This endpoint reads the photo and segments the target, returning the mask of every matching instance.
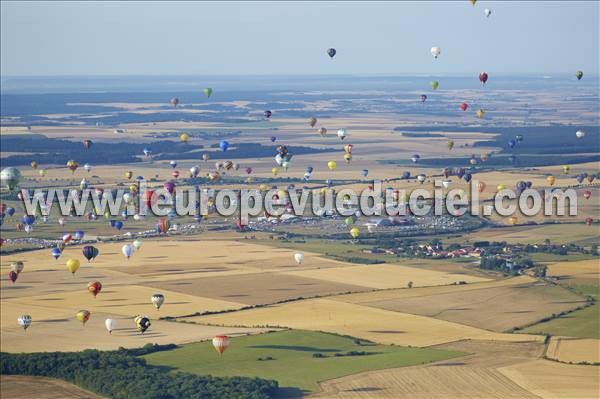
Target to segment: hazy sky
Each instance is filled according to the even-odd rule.
[[[112,74],[141,75],[164,74],[178,75],[229,74],[339,74],[472,73],[484,70],[490,73],[571,73],[581,68],[588,74],[597,74],[599,63],[599,2],[533,1],[508,2],[478,1],[474,8],[467,0],[452,2],[221,2],[33,2],[3,1],[1,5],[1,75],[99,75]],[[440,46],[443,52],[437,61],[429,54],[432,46]],[[339,52],[331,61],[324,50],[334,46]],[[490,19],[484,16],[485,7],[493,10]]]

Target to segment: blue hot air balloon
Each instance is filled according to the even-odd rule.
[[[219,144],[219,148],[224,152],[227,151],[227,150],[229,146],[229,142],[225,140],[221,140]]]
[[[123,222],[121,221],[115,221],[113,227],[118,230],[122,230],[121,229],[123,226]]]
[[[410,171],[404,171],[401,176],[402,179],[410,179],[411,173],[410,175]]]
[[[509,141],[508,139],[508,145],[510,148],[514,148],[516,144],[516,141],[514,139],[510,139]]]
[[[6,211],[6,213],[9,217],[13,216],[15,212],[15,208],[9,207],[7,207],[5,213]]]
[[[33,225],[35,222],[35,216],[33,215],[25,215],[24,217],[23,215],[22,222],[26,225]]]
[[[362,172],[363,177],[367,177],[369,172],[368,169],[363,169]]]
[[[58,248],[53,248],[51,251],[51,255],[53,256],[55,260],[59,258],[60,257],[62,253],[60,249]]]
[[[472,177],[473,176],[469,173],[465,173],[467,174],[464,174],[463,178],[467,183],[471,181]]]
[[[82,240],[85,234],[84,231],[80,230],[76,230],[74,234],[74,238],[77,240]]]

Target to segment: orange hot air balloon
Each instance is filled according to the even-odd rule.
[[[547,177],[546,180],[549,185],[552,186],[554,185],[556,178],[553,176],[551,175]]]
[[[486,185],[483,181],[479,181],[478,184],[478,190],[481,194],[485,189]]]
[[[512,225],[514,225],[518,223],[518,218],[514,216],[508,218],[508,223]]]
[[[94,282],[89,282],[87,287],[89,292],[93,294],[94,298],[96,297],[99,292],[100,294],[100,292],[102,288],[102,284],[98,281],[92,281]]]
[[[229,340],[227,336],[223,335],[218,335],[213,338],[212,343],[214,347],[219,353],[221,355],[222,355],[229,345]]]

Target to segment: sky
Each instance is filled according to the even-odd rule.
[[[494,74],[530,73],[535,74],[572,73],[580,69],[589,74],[599,74],[599,1],[549,1],[478,1],[474,7],[469,1],[441,2],[342,2],[98,2],[6,1],[1,1],[1,76],[104,75],[193,75],[432,74],[468,74],[484,70]],[[429,52],[432,45],[441,47],[441,56],[435,61]],[[330,46],[339,52],[332,61],[325,53]],[[486,7],[493,11],[489,19],[483,14]]]

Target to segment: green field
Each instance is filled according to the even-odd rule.
[[[146,360],[151,364],[171,367],[180,371],[217,376],[240,376],[259,377],[278,381],[284,392],[291,394],[318,390],[318,382],[370,370],[416,365],[461,356],[461,352],[379,345],[362,341],[360,345],[352,338],[316,332],[290,330],[258,335],[230,339],[230,346],[221,358],[212,346],[211,342],[203,342],[184,345],[175,350],[155,353],[145,356]],[[361,356],[339,356],[352,351],[368,352]],[[323,358],[312,357],[317,353],[323,354]],[[274,360],[259,360],[270,357]]]
[[[525,333],[540,334],[548,334],[558,336],[564,336],[582,338],[591,338],[600,339],[600,305],[596,302],[595,304],[584,309],[576,311],[552,320],[534,325],[521,331]],[[596,286],[588,286],[578,285],[570,287],[576,292],[582,295],[594,297],[597,301],[600,294],[600,287]]]

